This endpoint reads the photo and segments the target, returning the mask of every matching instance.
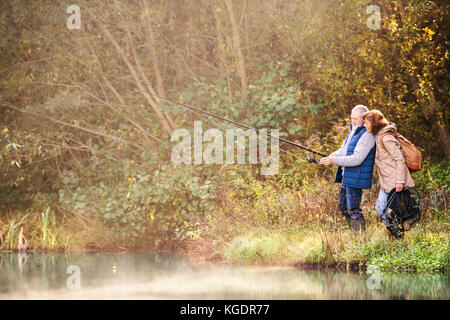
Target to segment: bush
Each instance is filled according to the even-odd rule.
[[[209,173],[196,166],[189,166],[161,165],[155,169],[151,175],[144,170],[142,164],[138,164],[133,160],[124,160],[121,167],[110,165],[99,168],[94,179],[89,180],[90,184],[83,184],[84,177],[78,177],[72,172],[68,172],[64,178],[65,188],[59,191],[61,203],[72,206],[76,210],[89,214],[101,216],[111,231],[111,238],[123,245],[134,246],[147,242],[153,242],[154,246],[170,245],[172,241],[182,242],[189,239],[195,232],[198,221],[206,216],[214,210],[215,191],[213,181],[207,177]]]

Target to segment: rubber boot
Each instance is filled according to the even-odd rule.
[[[352,228],[352,222],[351,222],[352,220],[350,216],[346,215],[345,216],[345,217],[347,224],[350,229]]]

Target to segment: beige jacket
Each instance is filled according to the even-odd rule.
[[[376,146],[376,154],[375,161],[379,178],[380,187],[384,192],[388,193],[395,187],[396,183],[403,183],[405,187],[413,187],[414,183],[404,159],[400,144],[393,135],[386,135],[383,137],[384,149],[381,143],[381,135],[389,131],[394,131],[395,127],[395,123],[391,123],[379,131],[375,136]]]

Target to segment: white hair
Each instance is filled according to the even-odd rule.
[[[364,113],[370,110],[365,106],[363,105],[356,105],[352,110],[352,114],[354,113],[358,114],[362,119]]]

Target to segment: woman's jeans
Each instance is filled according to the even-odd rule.
[[[385,209],[387,205],[388,196],[389,194],[380,189],[380,190],[375,208],[380,217],[383,222],[384,224],[385,222],[383,212]]]

